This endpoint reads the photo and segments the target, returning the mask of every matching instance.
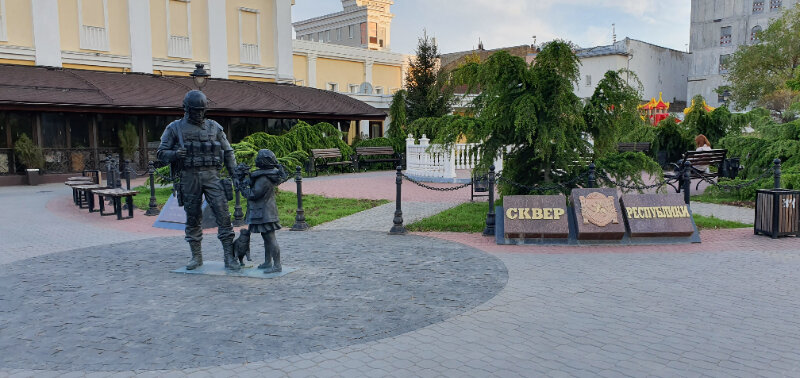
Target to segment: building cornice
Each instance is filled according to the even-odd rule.
[[[367,61],[371,61],[375,64],[401,66],[405,63],[405,55],[398,53],[360,48],[321,42],[308,41],[295,39],[293,42],[293,50],[295,54],[310,56],[315,56],[319,58],[343,59],[362,62]]]

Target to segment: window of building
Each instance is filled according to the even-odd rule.
[[[761,27],[757,25],[758,26],[753,27],[751,31],[751,43],[755,43],[759,42],[758,36],[762,29]]]
[[[337,41],[341,41],[342,39],[342,28],[338,28],[336,29]]]
[[[328,30],[326,31],[325,32],[325,38],[326,42],[330,42],[332,41],[331,36],[331,32],[332,31]]]
[[[378,43],[380,47],[385,47],[386,33],[386,28],[384,27],[380,27],[378,31]]]
[[[182,58],[192,58],[191,39],[191,9],[189,0],[166,0],[166,13],[168,37],[168,56]]]
[[[377,23],[373,22],[369,22],[371,23],[368,23],[369,31],[368,29],[369,35],[369,43],[372,44],[378,44],[378,30]]]
[[[585,78],[585,86],[587,87],[591,87],[592,85],[592,79],[591,75],[586,75]]]
[[[0,41],[7,41],[6,15],[5,6],[5,0],[0,0]]]
[[[239,8],[239,29],[240,51],[240,63],[260,65],[260,14],[258,10],[247,8]]]
[[[67,129],[66,120],[63,113],[41,113],[41,125],[42,147],[47,148],[67,148]]]
[[[730,59],[730,54],[723,54],[725,55],[720,55],[719,62],[719,73],[722,74],[728,73],[728,66]]]
[[[80,49],[104,51],[109,51],[108,32],[108,15],[107,0],[78,0],[78,21],[80,29]]]
[[[69,147],[75,149],[85,149],[91,147],[91,132],[93,116],[88,114],[78,113],[71,113],[66,116],[68,129],[69,141]],[[165,125],[162,125],[160,132],[156,137],[160,139],[160,137]]]
[[[752,13],[755,14],[763,13],[764,9],[764,0],[756,0],[754,1],[753,2]]]
[[[325,42],[324,37],[324,32],[318,32],[317,35],[317,41],[321,42]]]
[[[384,88],[382,87],[375,87],[375,94],[379,95],[383,95],[384,93]]]
[[[349,84],[349,92],[352,93],[358,93],[359,89],[359,85],[355,84]]]
[[[782,0],[770,0],[770,11],[776,11],[781,9],[782,7]]]
[[[354,37],[355,28],[354,25],[349,25],[348,27],[348,31],[349,39],[353,39]]]
[[[720,45],[728,45],[731,43],[732,39],[732,28],[731,26],[721,27]]]
[[[335,92],[338,92],[338,85],[337,83],[333,83],[329,82],[328,84],[327,82],[327,90]]]
[[[362,45],[366,45],[368,40],[367,37],[367,22],[366,24],[365,22],[360,24],[361,39],[361,43]]]
[[[727,103],[730,98],[730,94],[731,94],[729,90],[725,90],[724,92],[720,93],[718,93],[718,103],[723,104]]]

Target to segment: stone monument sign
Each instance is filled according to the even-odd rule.
[[[625,234],[625,228],[616,189],[602,188],[576,188],[571,191],[571,199],[573,206],[578,240],[621,240]]]
[[[531,239],[535,238],[566,239],[569,235],[569,223],[567,213],[566,199],[564,195],[544,195],[538,196],[528,195],[506,196],[503,201],[504,205],[503,213],[504,231],[504,236],[509,239]]]
[[[631,238],[642,237],[680,237],[691,236],[694,232],[693,220],[682,194],[632,194],[622,196],[622,203]]]

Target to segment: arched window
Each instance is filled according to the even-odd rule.
[[[758,37],[758,32],[759,34],[762,30],[761,26],[760,26],[756,25],[758,26],[753,27],[751,31],[751,43],[757,43],[759,42]]]

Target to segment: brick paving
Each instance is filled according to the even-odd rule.
[[[753,236],[751,229],[702,231],[702,245],[617,247],[609,246],[576,247],[498,246],[480,235],[445,233],[389,237],[403,244],[414,238],[436,237],[451,251],[480,249],[500,260],[508,271],[508,281],[500,292],[484,303],[418,329],[380,339],[275,358],[238,363],[160,370],[139,369],[98,371],[63,368],[52,371],[19,369],[0,364],[0,376],[466,376],[776,376],[800,376],[800,322],[796,315],[800,310],[800,240],[794,238],[773,239]],[[49,253],[164,236],[148,228],[153,218],[138,217],[123,223],[107,218],[95,223],[96,214],[80,214],[70,203],[69,190],[60,185],[34,188],[0,188],[0,223],[0,270],[47,258]],[[366,198],[394,198],[391,171],[347,176],[347,185],[340,185],[335,176],[308,180],[303,192],[357,196],[362,190]],[[409,202],[457,202],[469,199],[451,192],[429,201],[404,183]],[[209,327],[229,326],[213,322],[216,315],[230,309],[220,308],[204,311]],[[0,327],[19,315],[0,313]],[[59,264],[37,267],[45,274]],[[31,236],[34,227],[49,231]],[[71,346],[61,340],[62,350]],[[422,250],[408,245],[410,252]]]

